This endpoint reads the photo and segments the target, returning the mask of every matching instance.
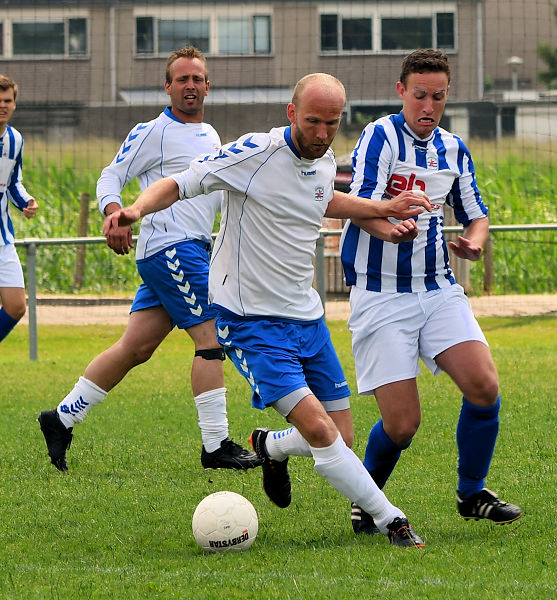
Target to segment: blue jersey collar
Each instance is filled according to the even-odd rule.
[[[185,122],[177,118],[171,111],[171,106],[167,106],[164,111],[164,114],[169,118],[177,122],[182,124],[186,124]]]
[[[291,150],[298,159],[302,158],[294,144],[292,140],[291,130],[291,126],[289,126],[285,128],[284,133],[284,137],[287,144],[290,148]]]

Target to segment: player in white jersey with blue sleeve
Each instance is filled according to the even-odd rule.
[[[23,213],[26,218],[34,218],[38,209],[38,203],[26,190],[23,184],[21,175],[22,167],[23,138],[19,131],[8,124],[16,108],[16,101],[18,86],[12,79],[4,75],[0,75],[0,342],[11,332],[19,320],[24,316],[26,309],[26,300],[23,271],[15,246],[15,233],[9,210],[10,203]]]
[[[191,374],[191,382],[202,440],[201,463],[204,468],[248,469],[259,465],[260,461],[255,454],[244,449],[229,438],[223,370],[224,351],[216,339],[215,312],[208,302],[208,275],[212,228],[221,204],[222,192],[214,192],[201,203],[193,199],[150,215],[142,221],[136,249],[137,268],[142,280],[132,304],[128,326],[121,339],[91,362],[70,392],[55,409],[43,411],[39,419],[52,463],[60,470],[67,470],[66,451],[72,439],[72,427],[84,419],[92,407],[101,402],[132,368],[146,361],[175,326],[186,331],[194,342],[195,350]],[[128,182],[137,177],[141,189],[146,189],[151,183],[187,167],[192,159],[200,154],[217,151],[221,140],[211,125],[203,122],[204,100],[210,87],[205,56],[192,46],[172,52],[167,62],[165,89],[172,103],[154,120],[136,125],[129,134],[111,164],[104,169],[97,183],[97,195],[101,212],[106,215],[122,207],[120,192]],[[107,243],[117,254],[127,254],[133,245],[131,227],[114,229]]]
[[[424,546],[400,509],[388,502],[351,449],[353,429],[348,386],[325,323],[320,298],[312,287],[315,247],[323,217],[360,216],[368,229],[384,239],[395,241],[416,237],[415,221],[404,221],[395,226],[380,218],[391,214],[403,219],[430,207],[427,200],[411,194],[389,206],[380,202],[371,203],[334,191],[333,183],[336,167],[330,144],[339,126],[345,101],[344,87],[336,78],[325,74],[311,74],[299,80],[286,113],[292,125],[274,129],[267,133],[247,134],[213,154],[194,160],[188,170],[155,183],[143,193],[133,205],[105,219],[104,234],[119,226],[182,200],[223,189],[224,195],[220,229],[213,252],[210,273],[210,296],[217,311],[217,338],[253,390],[252,403],[257,408],[274,407],[293,426],[280,432],[256,428],[249,439],[263,463],[263,486],[270,499],[282,509],[291,503],[291,484],[287,465],[289,455],[313,456],[315,470],[353,502],[357,498],[374,517],[379,528],[395,546]],[[410,204],[420,204],[415,210],[408,209]]]
[[[445,370],[464,395],[457,429],[458,463],[457,507],[465,519],[487,518],[497,523],[509,523],[522,516],[519,506],[501,502],[495,494],[484,487],[495,446],[498,431],[500,399],[497,372],[485,338],[475,318],[462,288],[456,283],[449,265],[449,247],[460,258],[478,260],[488,235],[487,211],[477,187],[472,157],[461,139],[438,126],[449,94],[450,70],[445,53],[433,50],[417,50],[404,59],[397,91],[404,104],[401,113],[381,118],[365,128],[352,154],[353,176],[351,194],[387,202],[403,191],[414,190],[426,194],[433,206],[433,212],[416,216],[419,232],[415,240],[395,245],[362,231],[357,220],[346,223],[341,242],[341,253],[347,284],[351,286],[351,316],[349,320],[359,393],[375,395],[382,418],[371,430],[363,464],[382,490],[404,449],[408,448],[420,424],[421,412],[416,378],[419,372],[419,357],[436,375]],[[448,206],[464,228],[464,235],[447,245],[443,232],[443,208]],[[351,512],[354,532],[373,534],[376,530],[372,517],[356,504]]]

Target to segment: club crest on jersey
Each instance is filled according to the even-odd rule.
[[[324,187],[322,186],[316,186],[314,190],[314,199],[317,201],[322,201],[324,197]]]
[[[426,160],[426,164],[428,169],[438,169],[438,161],[437,156],[433,155],[427,155]]]

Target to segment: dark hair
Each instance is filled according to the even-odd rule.
[[[14,96],[14,100],[16,99],[18,90],[18,86],[12,79],[7,76],[0,74],[0,89],[5,91],[13,88]]]
[[[202,62],[205,68],[205,80],[208,81],[208,72],[206,59],[203,53],[194,46],[190,45],[179,49],[172,52],[167,60],[166,71],[166,83],[172,83],[172,78],[170,72],[171,65],[179,58],[198,59]]]
[[[451,78],[449,62],[445,53],[439,50],[429,49],[418,49],[410,54],[403,60],[399,80],[405,87],[408,76],[412,73],[437,72],[446,72],[449,83]]]

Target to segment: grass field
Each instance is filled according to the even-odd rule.
[[[188,381],[192,348],[184,335],[174,331],[149,362],[135,369],[76,430],[68,458],[70,471],[64,475],[49,464],[36,416],[40,410],[58,405],[91,358],[121,336],[122,328],[40,326],[41,361],[28,361],[27,328],[21,324],[1,345],[4,376],[1,391],[3,418],[0,423],[0,596],[1,600],[90,599],[311,599],[340,600],[420,598],[435,599],[551,599],[557,597],[556,480],[557,445],[554,400],[556,385],[557,317],[486,319],[481,320],[499,368],[503,400],[500,436],[488,484],[504,498],[522,505],[525,517],[503,528],[486,522],[465,522],[455,509],[456,461],[454,434],[459,408],[458,394],[446,376],[434,378],[426,371],[419,378],[423,402],[423,422],[411,448],[407,450],[385,490],[390,499],[404,510],[428,545],[422,550],[392,548],[384,536],[354,537],[349,520],[349,503],[313,471],[311,459],[292,458],[293,503],[283,511],[270,503],[261,488],[259,469],[245,473],[202,470],[199,460],[200,440]],[[253,502],[260,519],[259,535],[251,549],[241,554],[205,555],[196,547],[191,531],[191,517],[198,502],[209,493],[224,489],[240,492]],[[228,410],[232,437],[245,444],[254,426],[284,427],[283,420],[272,410],[261,412],[249,408],[248,387],[227,361]],[[353,396],[357,454],[362,455],[370,425],[378,418],[373,399]],[[330,322],[331,333],[353,391],[355,387],[349,336],[344,322]]]

